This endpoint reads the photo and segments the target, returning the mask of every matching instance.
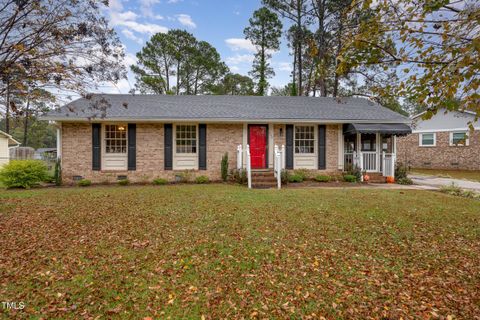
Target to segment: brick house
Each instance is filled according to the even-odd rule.
[[[430,120],[422,120],[422,113],[412,117],[412,134],[398,139],[397,150],[397,160],[413,168],[450,169],[480,170],[480,124],[475,121],[475,113],[468,111],[463,112],[439,110]],[[469,123],[474,124],[474,130],[470,132]]]
[[[409,120],[401,115],[368,100],[360,98],[340,98],[225,96],[110,95],[94,95],[89,99],[81,98],[57,110],[47,113],[42,119],[56,122],[58,126],[58,155],[61,159],[63,180],[67,182],[82,178],[90,179],[95,182],[105,182],[127,177],[131,181],[149,181],[158,177],[174,180],[175,176],[187,170],[193,176],[206,175],[212,180],[220,180],[221,158],[225,153],[229,153],[229,168],[271,171],[277,166],[288,170],[305,169],[315,172],[338,173],[354,163],[362,166],[365,171],[382,174],[389,170],[394,161],[396,136],[410,133]]]

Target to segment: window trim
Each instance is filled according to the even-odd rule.
[[[198,156],[199,148],[199,127],[197,123],[174,123],[173,126],[173,148],[174,152],[172,152],[176,155],[183,156],[183,155],[188,156]],[[196,152],[194,153],[181,153],[177,152],[177,126],[195,126],[196,138],[195,136],[196,148]]]
[[[107,172],[111,172],[109,171],[115,172],[117,171],[122,172],[128,170],[128,123],[122,122],[111,122],[107,122],[101,123],[101,170]],[[106,153],[106,125],[120,125],[125,126],[126,130],[126,153]],[[114,159],[125,159],[125,168],[107,168],[107,161],[111,160]]]
[[[315,156],[317,155],[318,133],[318,126],[309,124],[296,124],[294,125],[293,136],[293,152],[295,156]],[[296,141],[297,143],[296,134],[296,128],[299,127],[312,127],[313,129],[313,152],[311,153],[297,153],[296,150]]]
[[[451,131],[449,135],[449,145],[453,147],[464,147],[469,146],[469,131],[457,130],[459,131]],[[465,134],[466,138],[465,140],[465,144],[454,144],[453,141],[453,137],[455,133],[461,133]]]
[[[434,132],[425,132],[423,133],[419,133],[419,146],[422,147],[436,147],[436,133]],[[423,144],[423,135],[426,134],[432,134],[433,136],[433,144],[431,145],[426,144],[428,145]]]

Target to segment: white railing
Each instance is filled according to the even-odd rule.
[[[242,145],[238,145],[237,148],[237,170],[242,170],[243,168],[243,149]]]
[[[274,174],[277,180],[277,188],[281,190],[281,178],[282,170],[284,167],[284,148],[283,144],[281,150],[276,144],[274,147]]]
[[[362,165],[361,167],[362,171],[371,172],[377,172],[378,170],[377,156],[377,152],[363,152],[359,153],[361,154]]]
[[[394,153],[388,153],[382,152],[382,175],[386,177],[390,177],[389,176],[393,177],[395,174],[395,170],[396,154]]]
[[[250,190],[252,186],[251,175],[251,165],[250,148],[248,144],[246,146],[246,167],[247,173],[248,187]]]

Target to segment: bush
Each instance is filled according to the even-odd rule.
[[[61,186],[62,184],[61,167],[61,160],[58,158],[56,161],[55,166],[54,177],[55,183],[57,186]]]
[[[315,178],[316,181],[319,182],[330,182],[331,178],[330,176],[322,175],[317,175]]]
[[[304,181],[304,177],[300,174],[294,174],[289,177],[289,182],[294,183],[299,183]]]
[[[121,179],[123,180],[119,180],[118,183],[119,185],[124,186],[128,185],[130,182],[128,179]]]
[[[307,180],[309,176],[308,171],[305,169],[299,169],[294,171],[294,175],[298,175],[298,176],[302,177],[302,181],[305,180]]]
[[[90,186],[92,184],[90,180],[86,179],[83,179],[78,182],[78,186],[85,187]]]
[[[362,175],[362,173],[359,167],[355,165],[356,166],[349,166],[346,171],[346,175],[350,175],[355,176],[357,182],[361,181]]]
[[[154,185],[164,185],[168,184],[168,181],[166,179],[160,178],[156,178],[158,179],[154,179],[153,182]]]
[[[223,181],[226,182],[228,178],[228,153],[225,153],[222,158],[221,163],[221,176]]]
[[[344,175],[343,178],[345,182],[351,182],[353,183],[359,181],[356,179],[358,179],[355,175],[347,174],[348,175]]]
[[[287,184],[289,182],[290,178],[290,172],[287,170],[282,170],[281,175],[281,180],[282,184]]]
[[[48,178],[48,173],[46,165],[42,161],[36,160],[13,160],[6,164],[0,171],[0,181],[8,188],[20,187],[23,188],[28,189],[40,183]]]
[[[206,176],[202,176],[204,175],[196,177],[195,182],[198,184],[205,184],[209,182],[209,178]]]
[[[405,178],[408,178],[408,170],[407,166],[399,162],[397,162],[394,175],[396,181],[398,181]]]
[[[442,186],[440,190],[441,192],[456,196],[460,196],[462,197],[476,199],[480,199],[480,194],[478,194],[470,190],[464,190],[454,183],[452,182],[451,184],[446,186]]]
[[[413,183],[413,182],[410,178],[406,177],[405,178],[401,178],[397,180],[396,179],[397,184],[406,185],[412,185]]]
[[[247,184],[248,180],[247,174],[246,170],[242,169],[232,169],[230,174],[232,181],[233,181],[239,184]]]

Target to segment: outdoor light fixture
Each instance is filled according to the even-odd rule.
[[[283,128],[280,128],[279,131],[279,136],[282,137],[283,135]]]
[[[118,129],[120,131],[124,131],[125,129],[125,127],[123,126],[119,126]]]

